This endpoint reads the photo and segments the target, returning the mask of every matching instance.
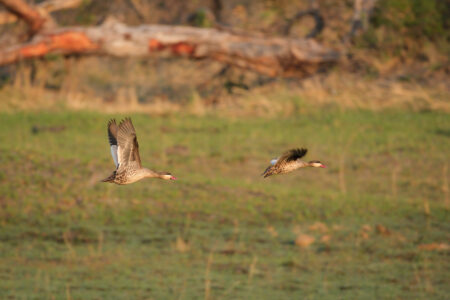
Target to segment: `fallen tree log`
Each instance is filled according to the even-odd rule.
[[[197,59],[208,58],[242,68],[251,70],[271,76],[291,76],[302,77],[315,73],[320,69],[336,62],[339,56],[337,52],[326,49],[313,40],[265,37],[237,34],[216,29],[210,29],[180,26],[154,25],[145,25],[133,27],[115,22],[96,27],[70,27],[43,31],[36,34],[30,42],[6,48],[0,50],[0,65],[4,65],[14,63],[24,59],[43,57],[49,54],[58,53],[67,55],[76,54],[85,54],[108,55],[122,57],[134,56],[143,57],[163,53]]]
[[[159,54],[182,56],[194,59],[201,59],[208,58],[230,65],[258,72],[269,76],[302,77],[310,75],[338,61],[339,53],[323,47],[313,40],[271,37],[234,30],[225,30],[218,28],[202,28],[183,26],[155,25],[128,26],[111,19],[96,27],[71,27],[41,26],[46,22],[50,22],[50,16],[45,17],[38,13],[35,7],[29,5],[22,0],[0,0],[7,9],[18,17],[26,20],[32,30],[32,39],[28,42],[0,49],[0,66],[15,63],[22,60],[43,57],[52,54],[75,55],[107,55],[119,57],[143,57]],[[52,2],[68,5],[78,5],[76,0],[56,0]]]

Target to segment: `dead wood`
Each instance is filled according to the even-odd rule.
[[[200,28],[184,26],[154,25],[129,26],[115,21],[105,22],[102,26],[90,27],[77,27],[43,28],[42,25],[45,20],[42,16],[21,0],[0,0],[8,10],[27,21],[33,29],[34,36],[29,42],[0,49],[0,65],[16,63],[22,60],[43,57],[50,54],[77,55],[107,55],[119,57],[148,57],[156,54],[161,55],[181,56],[193,59],[210,59],[241,68],[251,70],[269,76],[304,77],[317,72],[335,63],[340,56],[337,52],[327,49],[311,39],[304,39],[280,37],[272,37],[235,30],[223,30],[219,28]]]

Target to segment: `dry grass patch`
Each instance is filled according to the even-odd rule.
[[[6,85],[0,91],[0,111],[11,111],[59,110],[63,109],[96,111],[110,113],[145,113],[155,115],[163,115],[180,113],[199,116],[207,114],[217,114],[230,117],[265,117],[269,118],[286,117],[332,106],[336,106],[342,109],[365,109],[373,111],[378,111],[388,109],[405,109],[413,111],[441,111],[450,112],[450,91],[444,83],[437,83],[433,86],[385,80],[374,80],[362,79],[356,76],[332,73],[327,76],[317,76],[298,82],[285,82],[271,84],[232,94],[223,93],[214,103],[194,92],[183,96],[185,100],[175,102],[163,96],[155,96],[144,102],[139,101],[136,92],[136,88],[132,86],[119,88],[114,94],[101,96],[84,91],[51,91],[39,86],[28,85],[24,86]]]

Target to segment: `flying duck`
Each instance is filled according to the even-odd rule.
[[[303,148],[298,148],[296,149],[292,149],[285,152],[281,157],[271,160],[271,164],[263,173],[264,178],[274,175],[289,173],[299,168],[310,167],[323,168],[327,167],[319,161],[315,160],[307,162],[300,159],[307,154],[307,149]]]
[[[166,180],[175,180],[176,178],[167,172],[158,172],[142,167],[139,152],[137,139],[135,129],[130,118],[124,118],[117,127],[115,119],[113,119],[108,122],[107,129],[112,158],[116,166],[116,170],[108,177],[101,181],[106,182],[115,183],[121,185],[130,184],[145,178],[158,178]]]

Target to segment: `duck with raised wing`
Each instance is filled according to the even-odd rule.
[[[130,118],[124,118],[117,127],[115,119],[110,120],[107,127],[109,141],[113,160],[116,166],[116,170],[108,177],[101,181],[106,182],[115,183],[121,185],[130,184],[145,178],[159,178],[165,180],[175,180],[176,178],[167,172],[158,172],[142,167],[139,152],[139,146],[137,140],[135,129]]]
[[[319,161],[315,160],[307,162],[300,159],[307,154],[307,149],[303,148],[298,148],[296,149],[292,149],[285,152],[281,157],[271,160],[271,164],[263,173],[264,178],[274,175],[288,173],[300,168],[309,167],[323,168],[327,167]]]

